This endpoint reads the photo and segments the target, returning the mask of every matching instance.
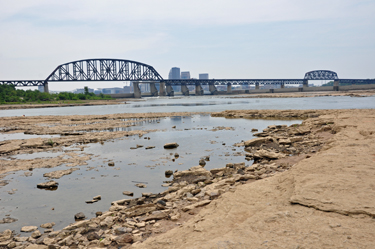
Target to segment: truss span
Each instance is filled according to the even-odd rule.
[[[46,81],[122,81],[136,81],[159,80],[163,80],[159,73],[151,66],[146,64],[130,60],[112,59],[87,59],[85,60],[80,60],[67,63],[60,65],[47,77]]]
[[[316,71],[311,71],[306,73],[304,79],[307,80],[337,80],[338,78],[337,73],[332,71],[326,70],[314,70]]]

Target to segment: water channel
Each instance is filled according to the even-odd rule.
[[[209,115],[184,116],[162,118],[156,122],[138,124],[131,129],[155,129],[159,131],[149,133],[142,137],[126,137],[101,143],[89,144],[81,153],[92,154],[92,159],[71,174],[56,180],[60,186],[54,191],[48,191],[35,188],[38,183],[47,181],[43,174],[48,172],[71,168],[66,165],[53,168],[44,168],[26,172],[22,171],[13,172],[1,180],[9,183],[0,188],[0,219],[10,216],[19,220],[13,223],[0,224],[0,231],[11,229],[18,233],[21,227],[27,225],[38,225],[49,222],[56,222],[55,230],[61,229],[74,221],[74,213],[83,212],[88,218],[95,217],[95,212],[108,210],[112,201],[129,198],[123,195],[123,191],[134,191],[134,198],[140,197],[142,192],[158,193],[163,191],[162,182],[168,179],[164,175],[165,170],[183,170],[198,165],[199,159],[206,156],[210,157],[205,168],[209,169],[223,167],[229,162],[244,162],[251,166],[251,161],[245,161],[243,148],[232,146],[236,143],[253,138],[250,129],[255,128],[261,130],[272,124],[284,124],[289,125],[302,122],[299,120],[261,120],[214,118]],[[138,113],[151,112],[198,111],[220,111],[228,109],[312,109],[375,108],[375,97],[362,98],[340,97],[253,99],[234,99],[218,97],[200,98],[188,97],[190,98],[167,98],[147,99],[140,102],[111,106],[66,107],[1,111],[0,116],[37,115],[106,114],[127,112]],[[57,157],[64,152],[42,152],[31,154],[14,156],[5,160],[21,159],[26,160],[38,157]],[[177,149],[167,150],[162,147],[166,142],[176,142],[180,145]],[[90,205],[84,202],[97,195],[101,195],[103,199]],[[141,190],[134,185],[138,182],[146,183],[147,188]],[[16,139],[25,139],[26,135],[18,134]],[[108,166],[109,161],[115,162],[115,167]],[[70,152],[74,147],[68,147],[63,149]],[[1,139],[7,139],[7,135],[1,134]],[[138,145],[144,146],[136,149],[130,149]],[[156,146],[146,151],[146,146]],[[225,129],[217,127],[229,127]]]

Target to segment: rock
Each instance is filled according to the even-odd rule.
[[[146,149],[146,150],[155,148],[155,146],[148,146],[144,148]]]
[[[179,156],[178,152],[177,154],[176,152],[174,155],[175,158],[178,158]]]
[[[146,226],[146,223],[144,222],[138,222],[140,223],[136,223],[135,226],[139,228],[142,228]]]
[[[199,161],[199,165],[203,167],[204,166],[206,165],[206,161],[204,159],[200,159]]]
[[[88,241],[99,240],[100,238],[100,236],[95,232],[91,232],[87,234],[87,237]]]
[[[123,195],[132,196],[134,195],[134,193],[129,191],[123,191]]]
[[[259,130],[255,128],[253,128],[252,127],[251,132],[257,132]]]
[[[96,217],[98,217],[102,215],[103,213],[100,211],[99,211],[95,213],[96,215]]]
[[[245,147],[255,146],[259,146],[260,144],[265,143],[269,141],[273,142],[272,141],[274,140],[270,137],[261,137],[259,138],[255,138],[244,142]]]
[[[0,233],[0,242],[3,242],[8,240],[12,238],[13,235],[11,230],[7,229]]]
[[[285,156],[285,154],[273,152],[265,150],[258,150],[258,151],[254,153],[254,158],[262,158],[275,159],[284,158]]]
[[[114,201],[110,204],[114,206],[119,205],[123,205],[130,202],[132,200],[128,199],[123,199],[115,201]]]
[[[211,177],[212,175],[209,171],[205,169],[200,166],[193,166],[195,167],[191,167],[189,170],[179,171],[174,173],[174,178],[177,179],[186,176],[202,176]]]
[[[53,189],[58,187],[58,183],[52,180],[47,182],[37,184],[37,188],[49,189]]]
[[[192,182],[196,184],[196,183],[201,182],[203,182],[207,180],[209,178],[205,176],[198,176],[197,178],[192,181]]]
[[[38,230],[34,231],[31,235],[31,237],[35,239],[36,238],[38,238],[42,235],[40,231]]]
[[[9,217],[5,217],[7,218],[2,218],[4,219],[0,220],[0,224],[8,223],[12,223],[17,221],[17,219]]]
[[[173,171],[171,170],[166,170],[165,173],[166,176],[170,176],[173,175]]]
[[[21,232],[32,232],[38,229],[38,227],[36,226],[25,226],[21,228]]]
[[[286,139],[280,139],[279,142],[280,145],[291,144],[292,143],[290,139],[288,138],[284,138]]]
[[[79,221],[72,224],[62,229],[65,230],[73,230],[78,228],[81,227],[87,226],[90,222],[90,220],[81,220],[83,221]]]
[[[164,145],[164,149],[168,149],[177,148],[179,145],[178,144],[174,142],[175,143],[167,143]]]
[[[129,234],[123,234],[125,235],[121,235],[115,238],[114,241],[119,245],[125,245],[133,242],[133,236]]]
[[[101,195],[96,195],[98,196],[94,196],[93,199],[94,200],[101,200]]]
[[[148,193],[150,192],[146,193],[141,193],[142,197],[149,197],[153,194],[152,193]]]
[[[161,213],[152,214],[148,216],[146,216],[140,219],[140,221],[144,221],[157,220],[166,219],[168,216],[168,214],[166,213],[158,211]]]
[[[68,175],[77,170],[80,170],[77,168],[73,168],[65,170],[60,170],[47,173],[43,174],[44,177],[48,177],[50,179],[58,179],[65,175]]]
[[[50,222],[52,223],[48,223],[42,224],[39,226],[42,228],[48,228],[46,229],[51,228],[56,224],[54,222]]]
[[[133,217],[142,215],[147,213],[152,212],[156,210],[157,205],[153,204],[145,204],[143,205],[139,205],[126,209],[125,212],[126,217],[130,218]]]
[[[114,231],[116,235],[119,235],[127,233],[131,233],[133,229],[132,228],[124,227],[117,227],[119,228],[115,228]]]
[[[86,218],[84,214],[82,212],[78,212],[80,213],[75,214],[74,218],[77,220],[85,219]]]
[[[110,162],[109,161],[108,166],[115,166],[115,163],[114,162]]]
[[[30,244],[32,245],[28,245],[25,249],[49,249],[49,246],[44,245]]]
[[[186,206],[181,209],[185,212],[189,211],[195,208],[203,206],[208,204],[212,201],[210,200],[203,200],[205,201],[198,202],[194,204],[187,206]]]
[[[134,185],[137,187],[142,188],[146,188],[147,186],[147,185],[142,183],[138,183]]]
[[[191,193],[193,195],[195,195],[201,192],[201,189],[194,189],[196,190],[192,190]]]

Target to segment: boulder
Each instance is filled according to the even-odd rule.
[[[166,170],[165,173],[166,176],[170,176],[173,175],[173,171],[171,170]]]
[[[52,180],[47,182],[37,184],[37,188],[49,189],[53,189],[58,187],[58,183]]]
[[[176,148],[179,146],[178,144],[174,142],[175,143],[166,143],[164,146],[165,149],[169,149]]]
[[[47,229],[51,228],[56,224],[53,222],[49,223],[41,224],[40,227],[42,228],[47,228]]]
[[[13,235],[11,230],[8,229],[0,233],[0,242],[3,242],[11,239]]]
[[[84,214],[85,213],[80,212],[76,214],[75,214],[74,218],[77,220],[85,219],[86,218]]]

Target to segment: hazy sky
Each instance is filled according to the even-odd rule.
[[[135,60],[151,65],[166,79],[171,67],[180,67],[182,71],[190,71],[192,77],[198,77],[198,73],[209,73],[210,78],[303,78],[305,72],[318,69],[324,69],[336,71],[340,78],[375,78],[375,0],[316,0],[312,1],[290,0],[188,0],[66,0],[62,1],[40,0],[0,0],[0,80],[45,79],[58,65],[75,60],[95,58],[113,58]],[[49,90],[69,90],[81,85],[73,83],[50,83]],[[105,83],[109,86],[120,86],[124,84]],[[96,84],[90,83],[89,87],[96,88]]]

